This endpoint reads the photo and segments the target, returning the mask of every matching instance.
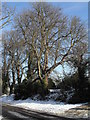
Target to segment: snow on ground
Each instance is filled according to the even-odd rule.
[[[7,103],[13,106],[22,107],[23,108],[37,111],[50,113],[58,115],[62,114],[66,111],[72,108],[73,108],[83,105],[81,104],[72,104],[74,105],[70,104],[65,104],[61,102],[57,102],[49,100],[50,101],[42,101],[32,100],[29,98],[25,100],[16,100],[18,101],[13,100],[13,96],[15,95],[8,96],[6,95],[2,95],[4,96],[0,97],[0,102]]]
[[[0,120],[2,120],[2,118],[4,117],[0,116]]]

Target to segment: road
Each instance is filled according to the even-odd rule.
[[[75,119],[67,118],[57,116],[48,114],[46,113],[42,113],[29,110],[28,110],[21,108],[11,106],[3,104],[2,107],[2,113],[3,119],[1,120],[77,120]],[[77,119],[78,120],[88,120],[86,119]]]

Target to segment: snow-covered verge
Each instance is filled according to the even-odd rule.
[[[53,100],[46,101],[42,101],[38,100],[40,101],[34,100],[33,100],[29,98],[25,100],[20,100],[16,101],[13,99],[14,95],[9,96],[5,95],[4,95],[0,97],[0,102],[6,103],[11,105],[14,106],[21,107],[27,109],[38,111],[43,112],[45,112],[57,115],[63,115],[65,112],[66,111],[72,108],[78,107],[82,105],[83,104],[72,104],[74,105],[70,104],[66,104],[61,102],[51,101]]]
[[[63,102],[61,101],[68,103],[69,99],[73,96],[75,89],[71,88],[71,90],[65,91],[61,91],[61,89],[52,89],[48,90],[50,91],[49,95],[46,96],[46,99],[50,99],[55,101],[59,101]]]

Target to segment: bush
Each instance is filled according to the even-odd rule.
[[[71,76],[66,76],[58,86],[58,88],[62,90],[64,92],[61,94],[65,94],[67,90],[68,93],[69,90],[73,90],[73,89],[75,90],[71,93],[73,93],[71,97],[69,98],[67,102],[72,104],[79,103],[89,102],[90,100],[90,83],[88,82],[88,78],[87,77],[83,77],[83,79],[81,79],[79,78],[77,73],[76,73]],[[66,99],[68,98],[66,97],[64,97],[64,102],[65,100]],[[63,98],[62,96],[61,98],[57,98],[59,99]]]
[[[21,99],[25,99],[29,97],[31,97],[38,94],[43,98],[41,99],[45,99],[45,94],[46,96],[49,92],[47,88],[43,87],[42,86],[40,82],[39,81],[32,84],[31,81],[25,81],[27,80],[23,81],[20,85],[16,85],[14,92],[15,96],[15,100]]]
[[[80,89],[78,88],[73,95],[69,100],[68,103],[74,104],[77,103],[81,103],[90,102],[90,84],[88,82],[87,85],[83,86],[82,90],[80,87]]]
[[[27,82],[25,81],[24,80],[21,84],[17,85],[15,85],[15,88],[14,92],[15,96],[15,100],[27,98],[28,94],[27,95],[26,85],[27,87]]]
[[[71,89],[72,88],[77,89],[78,77],[77,73],[76,73],[71,76],[65,76],[65,77],[62,81],[62,82],[57,85],[58,90],[59,89],[62,89],[66,91]]]
[[[56,88],[55,84],[51,78],[48,78],[48,89],[52,89]]]

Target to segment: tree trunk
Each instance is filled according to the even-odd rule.
[[[21,82],[20,71],[19,64],[16,69],[17,69],[17,79],[19,85]]]
[[[13,63],[12,66],[12,79],[13,81],[11,86],[10,84],[10,93],[11,95],[14,91],[15,79],[15,73]]]
[[[32,70],[31,66],[32,62],[31,64],[31,59],[29,54],[28,61],[28,67],[27,76],[28,80],[32,80],[32,75],[31,70],[32,72],[31,68]]]

